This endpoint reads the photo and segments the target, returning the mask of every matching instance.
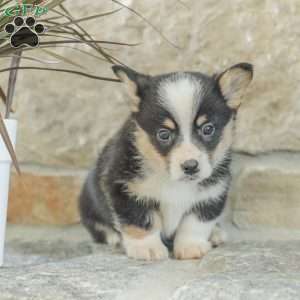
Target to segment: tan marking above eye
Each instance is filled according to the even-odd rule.
[[[202,115],[198,117],[196,121],[196,125],[199,127],[204,123],[208,121],[208,119],[206,115]]]
[[[175,124],[171,119],[167,118],[163,123],[163,126],[167,128],[172,130],[176,129],[176,125]]]

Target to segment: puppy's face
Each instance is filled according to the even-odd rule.
[[[239,64],[229,69],[217,76],[211,77],[198,73],[185,72],[162,75],[153,77],[140,74],[125,68],[116,65],[113,69],[120,79],[126,83],[130,94],[132,112],[137,124],[136,135],[136,145],[146,163],[154,170],[163,170],[167,172],[171,180],[199,182],[209,177],[218,164],[222,163],[229,153],[232,142],[234,123],[234,115],[240,103],[241,93],[252,79],[252,67],[248,64]]]

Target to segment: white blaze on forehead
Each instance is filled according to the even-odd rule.
[[[189,140],[193,121],[195,117],[198,108],[201,101],[202,87],[201,82],[197,80],[190,75],[185,73],[177,73],[168,79],[164,80],[159,87],[159,91],[160,101],[163,106],[172,114],[176,121],[185,140]]]

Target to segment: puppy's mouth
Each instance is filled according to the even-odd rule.
[[[187,182],[199,180],[199,174],[194,174],[192,175],[184,175],[180,180],[180,181]]]

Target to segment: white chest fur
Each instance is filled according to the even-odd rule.
[[[204,189],[200,189],[198,185],[193,183],[177,182],[175,183],[170,183],[166,185],[163,185],[161,189],[160,206],[162,217],[163,229],[163,233],[167,236],[173,234],[180,223],[184,214],[190,210],[196,203],[213,201],[225,191],[226,187],[226,182],[220,182],[215,185],[208,187]]]
[[[198,195],[197,186],[193,184],[185,183],[169,183],[162,186],[160,193],[160,209],[162,217],[163,232],[166,236],[170,236],[175,231],[181,220],[183,215],[197,202]]]
[[[194,182],[177,182],[165,180],[158,176],[151,176],[145,180],[136,182],[132,185],[128,185],[129,192],[131,192],[138,196],[140,200],[149,199],[156,199],[160,204],[160,211],[162,219],[162,230],[165,235],[169,236],[174,233],[180,223],[184,214],[188,212],[196,203],[202,202],[213,201],[219,197],[227,189],[227,180],[221,181],[214,185],[202,189]]]

